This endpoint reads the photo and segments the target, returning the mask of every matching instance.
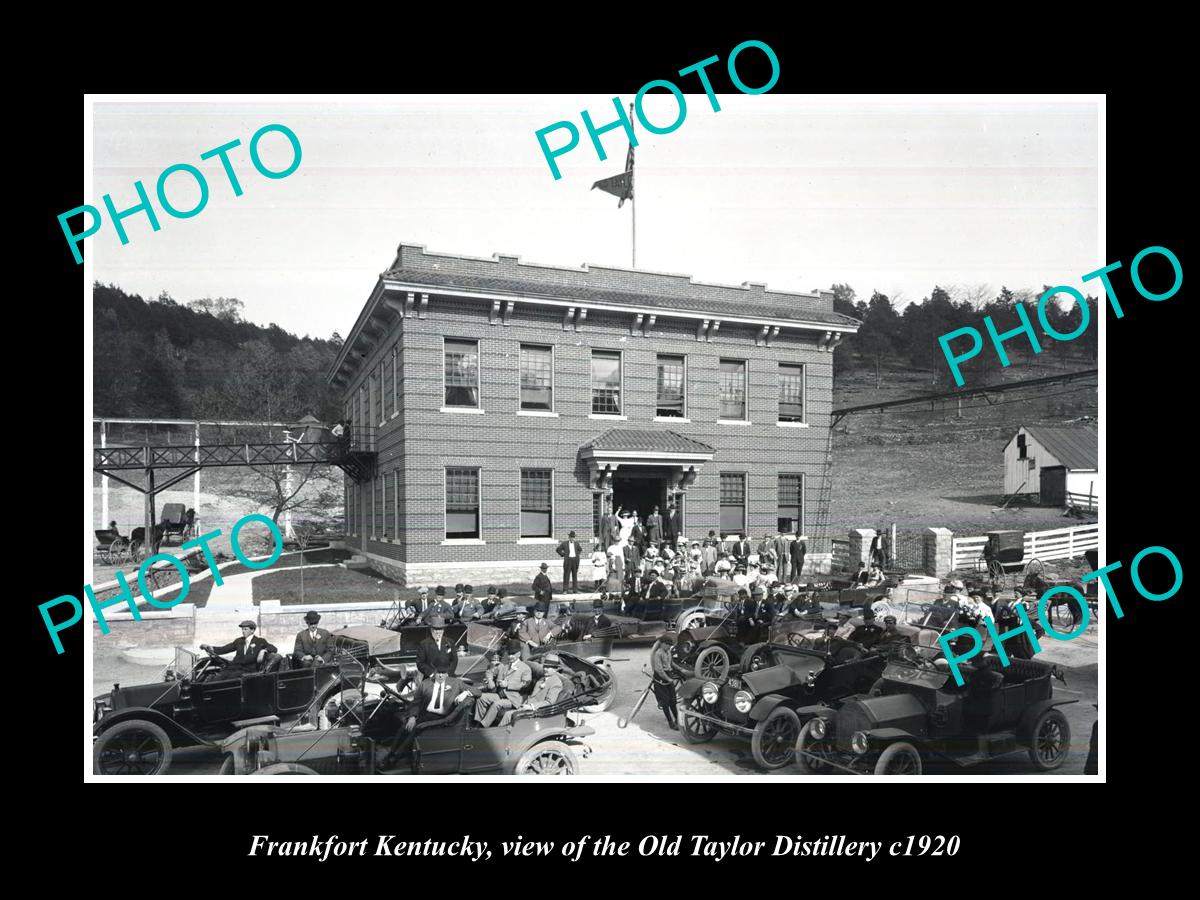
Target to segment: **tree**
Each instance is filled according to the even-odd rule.
[[[865,307],[864,316],[864,323],[859,333],[859,345],[864,353],[875,361],[876,389],[881,388],[881,362],[883,357],[894,352],[899,319],[889,298],[876,290]]]

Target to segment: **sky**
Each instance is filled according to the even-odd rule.
[[[598,126],[614,118],[611,95],[348,98],[130,102],[95,101],[91,205],[109,192],[118,211],[137,203],[133,181],[141,179],[151,197],[160,172],[178,162],[201,169],[211,189],[207,206],[193,218],[174,219],[157,209],[162,229],[155,233],[141,213],[124,220],[130,242],[122,247],[109,220],[86,244],[95,279],[150,298],[165,290],[178,301],[224,296],[243,300],[247,320],[313,336],[346,335],[400,241],[425,245],[431,251],[488,258],[498,251],[542,264],[631,266],[631,206],[590,186],[623,170],[628,141],[620,128],[601,137],[609,159],[598,161],[580,118],[586,108]],[[936,284],[1040,289],[1043,284],[1080,284],[1080,276],[1099,267],[1098,116],[1095,101],[913,99],[902,103],[770,94],[717,96],[722,110],[714,112],[703,94],[687,95],[687,115],[678,130],[657,136],[636,125],[637,268],[683,274],[715,283],[766,282],[772,289],[804,291],[848,282],[864,300],[876,289],[907,302],[926,298]],[[294,175],[272,181],[255,172],[246,147],[255,131],[272,122],[289,126],[300,140],[303,158]],[[579,146],[557,159],[563,178],[553,179],[534,132],[561,120],[572,120],[582,133]],[[199,154],[237,138],[243,143],[229,154],[245,193],[235,198],[218,160],[201,161]],[[260,144],[265,165],[281,170],[292,158],[285,137],[272,133]],[[679,114],[670,94],[649,94],[644,107],[650,122],[667,124]],[[168,180],[168,197],[179,209],[191,208],[200,194],[186,174]]]

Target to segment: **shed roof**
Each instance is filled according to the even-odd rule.
[[[1025,430],[1068,469],[1098,469],[1098,430],[1094,425],[1084,426],[1038,426],[1023,426]]]

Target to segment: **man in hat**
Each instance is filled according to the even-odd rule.
[[[849,640],[866,648],[874,646],[879,640],[884,630],[876,622],[876,615],[872,607],[868,606],[863,609],[862,624],[857,625],[850,633]]]
[[[499,588],[496,593],[497,600],[493,610],[493,618],[499,618],[512,615],[519,612],[522,608],[513,599],[508,597],[506,588]]]
[[[457,616],[461,622],[466,623],[478,618],[483,614],[484,608],[482,604],[473,597],[473,586],[469,584],[465,584],[463,590],[463,599],[457,610]]]
[[[597,599],[592,602],[592,615],[582,627],[584,633],[582,639],[587,640],[597,633],[603,633],[612,628],[612,622],[604,613],[604,599]]]
[[[482,615],[488,615],[493,613],[499,601],[497,589],[494,585],[487,588],[487,594],[485,598],[482,602]]]
[[[439,672],[454,675],[457,665],[457,655],[455,645],[444,632],[445,620],[440,614],[434,613],[427,623],[431,630],[430,635],[419,643],[416,652],[416,662],[418,670],[427,679]]]
[[[294,645],[293,662],[296,667],[315,667],[331,661],[333,656],[333,638],[329,632],[317,626],[322,616],[315,611],[308,611],[303,619],[308,627],[297,634]]]
[[[524,702],[523,691],[527,689],[533,680],[532,670],[521,658],[521,644],[514,641],[507,644],[494,665],[490,666],[484,677],[484,689],[476,703],[474,715],[482,727],[490,727],[502,712],[516,708]]]
[[[552,584],[547,574],[548,568],[548,564],[544,562],[539,565],[539,571],[533,580],[532,586],[533,594],[533,598],[536,603],[544,603],[548,606],[552,600],[553,594]]]
[[[460,583],[455,585],[455,595],[451,604],[456,611],[459,607],[463,599],[465,588],[464,584]]]
[[[546,617],[549,608],[548,604],[540,602],[535,607],[533,617],[522,622],[517,631],[517,636],[526,649],[527,654],[552,641],[553,637],[554,626]]]
[[[235,653],[232,661],[217,673],[223,678],[232,678],[255,673],[260,667],[268,664],[277,653],[277,648],[261,637],[255,636],[256,624],[253,620],[244,620],[239,626],[243,636],[217,648],[202,643],[200,647],[214,657],[231,652]]]
[[[805,541],[802,536],[798,535],[790,544],[789,550],[790,560],[791,582],[796,585],[801,584],[801,577],[807,552],[807,546]]]
[[[451,618],[454,611],[453,607],[446,599],[446,591],[444,586],[438,585],[435,589],[435,595],[434,599],[428,606],[422,619],[425,624],[430,624],[431,619],[435,616],[437,616],[444,620]]]
[[[743,539],[739,539],[731,544],[730,555],[739,561],[737,562],[743,566],[747,565],[752,549],[749,540]]]
[[[473,698],[479,699],[482,692],[477,688],[448,673],[438,672],[418,685],[409,704],[405,732],[413,733],[419,723],[445,718],[459,705]]]
[[[579,563],[582,552],[582,548],[576,537],[576,531],[569,531],[568,538],[559,544],[556,551],[563,560],[563,593],[578,593],[578,575]]]
[[[788,581],[790,573],[790,546],[793,541],[781,533],[775,537],[773,546],[776,562],[775,576],[782,582]]]
[[[675,543],[682,534],[682,517],[680,507],[673,502],[669,502],[668,507],[663,522],[664,539]]]
[[[668,631],[663,633],[652,647],[651,662],[653,672],[652,690],[667,720],[668,726],[674,730],[678,730],[676,704],[676,687],[681,678],[682,671],[674,659],[673,652],[676,641],[676,633]]]
[[[566,683],[560,672],[560,659],[556,653],[548,653],[540,659],[544,673],[534,686],[529,696],[519,708],[527,710],[537,709],[552,705],[560,699],[566,687]],[[510,724],[514,709],[507,709],[500,723],[501,727]]]
[[[907,639],[897,630],[897,617],[891,613],[884,616],[884,630],[876,642],[877,648],[887,644],[902,643]]]
[[[429,596],[429,590],[427,586],[422,585],[417,588],[417,598],[413,600],[411,605],[415,609],[417,618],[422,621],[428,612],[430,604]]]

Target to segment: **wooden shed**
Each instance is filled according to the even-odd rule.
[[[1091,506],[1098,506],[1100,485],[1098,462],[1098,431],[1095,425],[1081,426],[1022,426],[1004,447],[1004,494],[1037,495],[1042,503],[1067,506],[1069,497],[1078,505],[1090,505],[1082,498],[1091,498]]]

